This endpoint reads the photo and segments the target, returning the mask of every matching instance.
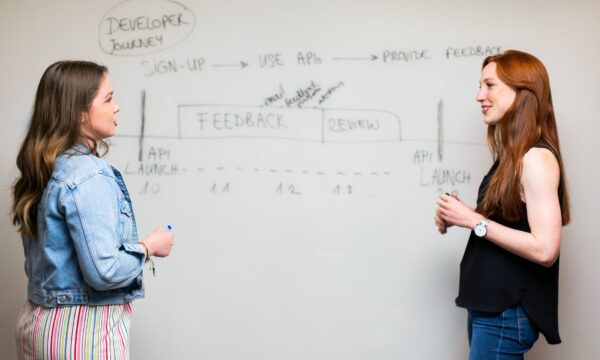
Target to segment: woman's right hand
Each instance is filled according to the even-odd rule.
[[[168,256],[172,249],[174,241],[174,235],[172,231],[166,230],[162,227],[158,227],[151,232],[146,238],[140,241],[148,250],[149,256],[164,257]]]
[[[446,234],[447,232],[448,227],[452,226],[454,224],[450,224],[443,219],[442,216],[442,209],[440,205],[440,201],[438,199],[438,205],[435,212],[435,216],[434,218],[435,224],[439,233],[442,234]],[[458,200],[459,200],[457,192],[453,192],[450,194],[446,194]]]
[[[440,234],[446,234],[448,226],[448,224],[441,218],[440,209],[439,205],[436,209],[435,214],[435,218],[434,218],[437,229]]]

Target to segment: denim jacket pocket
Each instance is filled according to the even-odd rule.
[[[119,201],[120,214],[119,219],[119,232],[118,232],[121,242],[121,243],[125,243],[130,242],[133,236],[132,232],[133,228],[133,216],[131,208],[128,203],[123,197]]]

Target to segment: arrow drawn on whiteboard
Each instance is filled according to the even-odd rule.
[[[241,61],[239,63],[233,64],[214,64],[211,66],[216,67],[239,67],[242,69],[243,69],[249,65],[245,62]]]
[[[339,60],[343,61],[348,60],[354,60],[373,61],[378,59],[379,58],[375,55],[371,55],[370,57],[334,57],[333,60]]]

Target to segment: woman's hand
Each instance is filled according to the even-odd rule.
[[[435,219],[435,224],[438,230],[441,234],[445,234],[447,232],[447,228],[454,225],[454,224],[449,223],[443,219],[442,210],[443,210],[441,206],[440,205],[440,201],[438,198],[438,207],[436,208],[434,221]],[[455,192],[454,192],[450,195],[446,193],[446,197],[447,196],[451,196],[453,198],[458,199],[457,193]]]
[[[440,234],[444,234],[447,232],[447,228],[452,225],[447,224],[442,218],[441,211],[439,204],[435,212],[435,218],[434,218],[437,229]]]
[[[468,206],[460,200],[458,198],[455,194],[449,195],[445,194],[441,194],[438,199],[438,206],[436,210],[435,222],[439,232],[444,234],[449,226],[455,225],[471,229],[480,221],[485,218],[483,216],[474,211],[474,209]]]
[[[172,231],[166,230],[162,227],[158,227],[151,232],[146,238],[140,241],[148,250],[148,256],[164,257],[168,256],[171,252],[174,241],[174,235]]]

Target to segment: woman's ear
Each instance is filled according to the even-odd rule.
[[[90,118],[88,113],[86,112],[82,112],[80,118],[80,131],[81,135],[86,136],[90,136],[91,129],[90,128]]]

